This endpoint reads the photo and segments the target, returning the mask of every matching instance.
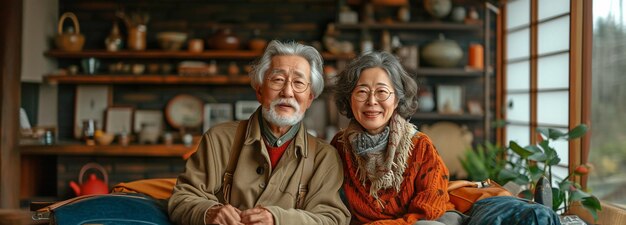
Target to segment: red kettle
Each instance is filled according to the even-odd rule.
[[[85,195],[98,194],[105,194],[109,193],[108,184],[108,176],[105,169],[100,165],[96,163],[86,163],[81,169],[79,175],[79,184],[71,180],[69,184],[77,196]],[[89,174],[89,179],[83,182],[83,178],[85,174],[85,172],[90,169],[95,169],[99,171],[104,177],[104,181],[97,178],[96,174],[93,173]]]

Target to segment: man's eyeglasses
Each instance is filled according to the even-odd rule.
[[[373,91],[368,88],[363,87],[359,87],[354,90],[352,94],[355,100],[360,101],[358,102],[363,102],[367,101],[372,93],[374,97],[378,102],[382,102],[387,100],[394,92],[392,92],[388,89],[383,87],[378,88],[374,90]]]
[[[271,90],[279,91],[283,90],[283,89],[287,83],[291,83],[291,86],[294,92],[299,93],[305,92],[308,88],[310,83],[307,82],[306,79],[302,78],[296,78],[291,80],[287,80],[284,76],[272,76],[266,79],[270,82],[268,84]]]

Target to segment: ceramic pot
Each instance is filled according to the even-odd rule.
[[[112,29],[110,33],[105,40],[105,44],[107,51],[117,51],[121,49],[123,44],[122,38],[120,34],[119,28],[117,24],[118,23],[113,23],[113,25]]]
[[[148,123],[144,123],[143,125],[142,123],[142,128],[139,134],[139,143],[144,144],[148,143],[152,144],[156,144],[160,135],[160,129],[158,125],[156,124]]]
[[[253,51],[255,51],[259,52],[263,51],[267,44],[267,40],[260,38],[254,38],[249,41],[249,48]]]
[[[100,60],[96,59],[97,58],[89,57],[91,58],[82,59],[81,62],[82,67],[83,71],[84,74],[88,74],[92,75],[97,73],[100,67]]]
[[[459,62],[463,57],[463,53],[460,47],[456,41],[450,40],[445,39],[441,34],[439,40],[434,41],[426,45],[423,49],[421,54],[424,61],[433,66],[438,67],[452,67],[457,66]]]
[[[134,27],[130,27],[128,31],[128,43],[127,43],[130,50],[134,50],[141,51],[146,49],[146,37],[147,27],[144,25],[139,25]]]
[[[160,32],[158,33],[157,34],[157,40],[159,44],[159,45],[163,50],[170,51],[176,51],[181,49],[186,40],[188,35],[186,33],[180,32]]]
[[[194,53],[202,52],[204,48],[204,44],[202,40],[203,39],[192,39],[188,41],[188,51],[191,52],[196,52]]]
[[[424,0],[423,4],[426,11],[432,16],[437,19],[441,19],[447,16],[450,12],[452,8],[452,4],[450,0]]]
[[[239,39],[236,35],[232,34],[231,30],[227,28],[223,29],[221,29],[216,32],[210,39],[209,37],[208,44],[210,48],[221,50],[235,50],[239,49],[240,44],[240,40]]]
[[[482,70],[484,67],[484,49],[482,45],[481,44],[473,43],[474,44],[470,44],[468,54],[468,66],[475,69]]]
[[[70,12],[66,12],[60,17],[58,24],[58,34],[55,38],[55,43],[58,48],[65,51],[81,51],[83,47],[85,41],[85,37],[80,33],[80,28],[79,23],[77,18],[74,14]],[[66,33],[63,32],[63,23],[66,18],[70,18],[73,21],[74,27],[72,30],[72,32]]]
[[[451,13],[451,19],[455,22],[463,22],[466,16],[466,9],[462,6],[455,6]]]

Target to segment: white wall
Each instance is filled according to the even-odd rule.
[[[53,48],[53,39],[57,33],[57,28],[59,16],[58,9],[58,0],[23,0],[23,6],[22,55],[21,78],[22,82],[27,82],[42,83],[44,75],[54,72],[57,67],[56,61],[43,55],[45,51]],[[40,84],[38,115],[38,124],[33,125],[53,126],[57,124],[57,86],[53,86],[46,84]]]
[[[57,124],[58,112],[57,108],[58,104],[57,102],[58,92],[58,86],[45,84],[40,84],[39,89],[39,99],[37,121],[38,122],[37,126],[56,126]],[[65,111],[70,110],[75,110],[72,108],[70,109],[65,109]]]
[[[51,49],[52,40],[57,33],[58,15],[58,0],[24,0],[23,4],[24,14],[23,12],[22,49],[22,63],[21,72],[22,70],[21,80],[27,82],[42,82],[43,75],[50,73],[56,70],[56,63],[53,59],[47,58],[42,54],[47,50]]]

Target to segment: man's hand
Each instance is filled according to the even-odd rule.
[[[215,206],[208,209],[205,215],[205,220],[206,224],[213,224],[234,225],[239,225],[243,224],[240,217],[241,211],[238,209],[230,205],[224,205],[220,206]]]
[[[274,225],[273,215],[266,209],[262,207],[258,206],[256,207],[251,209],[245,210],[240,214],[241,216],[241,221],[243,224],[250,225]]]

